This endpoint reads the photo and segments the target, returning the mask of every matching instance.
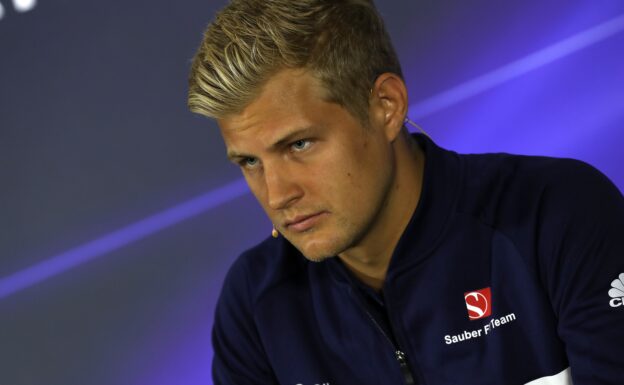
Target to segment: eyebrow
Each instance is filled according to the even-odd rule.
[[[291,131],[287,133],[281,138],[271,145],[269,147],[269,152],[274,152],[288,144],[297,138],[304,136],[309,134],[317,128],[316,126],[305,126],[307,127],[298,128]],[[254,156],[242,153],[237,152],[232,150],[227,150],[227,156],[230,161],[235,161],[238,159],[243,158],[254,157]]]

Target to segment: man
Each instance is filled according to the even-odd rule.
[[[410,136],[404,126],[408,102],[400,65],[377,11],[370,0],[233,0],[208,28],[192,65],[189,96],[190,110],[217,119],[230,159],[240,166],[250,188],[274,224],[274,236],[240,256],[227,276],[216,313],[213,335],[214,350],[213,375],[216,384],[544,384],[615,384],[624,382],[624,359],[619,348],[624,345],[624,306],[624,206],[622,195],[601,173],[578,161],[499,154],[465,156],[441,149],[423,135]]]

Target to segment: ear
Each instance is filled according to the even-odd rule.
[[[392,142],[397,138],[402,129],[407,111],[408,102],[407,95],[407,90],[404,81],[397,75],[393,73],[384,73],[378,76],[371,90],[371,98],[370,102],[369,113],[375,125],[382,128],[388,140]]]

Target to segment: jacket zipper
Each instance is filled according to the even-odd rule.
[[[364,307],[366,313],[376,327],[391,345],[395,351],[395,358],[399,363],[404,380],[406,385],[415,385],[415,381],[407,362],[407,357],[404,353],[387,334],[384,330],[378,323],[366,308]]]

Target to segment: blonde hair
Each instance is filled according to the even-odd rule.
[[[220,118],[240,112],[257,97],[264,83],[279,70],[287,68],[300,68],[308,70],[321,81],[327,91],[327,100],[341,105],[362,121],[367,123],[369,92],[377,76],[385,72],[392,72],[402,77],[400,64],[380,16],[371,0],[233,0],[218,13],[215,20],[206,29],[200,46],[193,59],[189,79],[188,105],[191,111],[213,118]]]

